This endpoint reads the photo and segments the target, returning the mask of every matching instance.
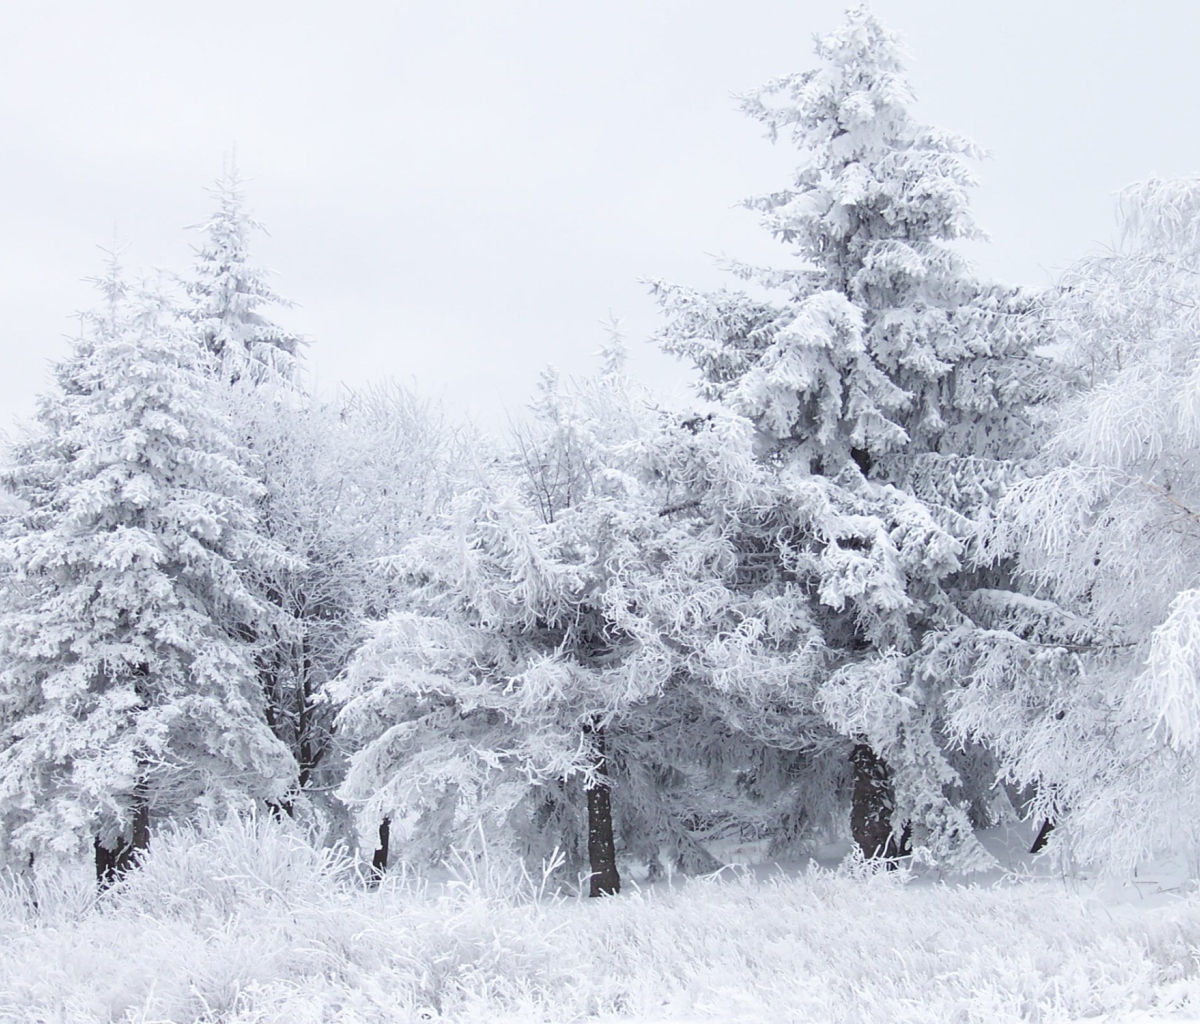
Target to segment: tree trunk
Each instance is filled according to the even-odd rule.
[[[588,831],[588,853],[591,872],[589,897],[595,897],[620,893],[620,879],[616,863],[611,807],[611,792],[607,779],[606,748],[603,728],[595,728],[591,731],[597,761],[595,786],[587,788]]]
[[[131,832],[131,840],[129,846],[130,865],[141,851],[147,850],[149,844],[149,809],[144,794],[139,793],[135,806]]]
[[[117,879],[117,858],[120,847],[124,845],[124,839],[117,839],[118,850],[111,850],[105,845],[100,837],[96,835],[94,842],[95,867],[97,884],[100,889],[105,889],[114,883]]]
[[[129,837],[121,836],[116,839],[113,848],[106,847],[98,835],[94,841],[95,865],[97,884],[102,889],[107,888],[116,882],[135,866],[140,855],[149,846],[149,808],[144,796],[139,790],[135,797],[133,819]]]
[[[1048,843],[1050,835],[1055,827],[1055,823],[1050,819],[1045,819],[1030,848],[1030,853],[1035,854],[1040,853]]]
[[[99,835],[94,839],[95,865],[98,886],[103,889],[113,884],[135,866],[140,855],[149,846],[149,805],[146,775],[147,766],[144,758],[138,757],[139,776],[131,795],[132,820],[128,835],[123,834],[115,838],[113,848],[106,847]],[[143,712],[150,707],[150,698],[147,692],[150,669],[149,664],[141,663],[133,668],[134,688],[138,698],[138,711]]]
[[[312,659],[309,652],[307,629],[307,623],[301,623],[305,631],[301,638],[302,659],[297,706],[297,734],[299,777],[299,786],[302,790],[307,787],[318,759],[315,754],[312,733],[313,728],[312,715]],[[381,842],[381,846],[387,845]]]
[[[378,832],[379,844],[373,855],[372,862],[372,872],[376,879],[381,879],[387,870],[389,855],[390,831],[390,819],[385,817],[380,824]]]
[[[857,744],[850,755],[854,768],[854,778],[851,819],[851,832],[865,859],[883,858],[892,859],[907,852],[905,841],[897,843],[893,831],[894,796],[887,764],[866,744]]]

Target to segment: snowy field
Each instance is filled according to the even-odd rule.
[[[485,868],[430,886],[395,878],[374,892],[357,883],[352,864],[272,825],[255,824],[159,839],[146,865],[119,890],[96,902],[86,878],[47,880],[33,890],[9,884],[4,898],[0,1020],[35,1022],[115,1021],[344,1022],[708,1021],[937,1022],[1200,1020],[1200,901],[1168,889],[1161,877],[1122,887],[1031,876],[972,887],[814,866],[793,873],[733,872],[600,900],[550,897],[541,882]]]

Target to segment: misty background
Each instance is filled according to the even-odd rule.
[[[76,311],[94,304],[89,284],[115,234],[130,245],[127,265],[184,270],[192,257],[186,226],[203,220],[213,205],[206,191],[233,147],[247,184],[248,207],[272,232],[254,242],[256,261],[275,270],[276,290],[300,304],[275,318],[310,338],[309,371],[322,392],[391,376],[490,426],[522,407],[545,363],[574,374],[592,369],[609,314],[624,318],[636,373],[662,389],[679,388],[688,376],[646,342],[659,321],[643,277],[710,287],[726,282],[714,256],[780,264],[786,253],[737,202],[784,185],[796,157],[786,142],[772,146],[738,109],[735,94],[813,64],[812,36],[841,22],[842,0],[691,0],[612,0],[604,5],[456,0],[439,4],[220,0],[206,4],[48,2],[0,11],[0,299],[3,309],[0,429],[31,414],[51,362],[65,354]],[[907,41],[918,118],[969,135],[993,154],[980,168],[975,213],[993,243],[967,247],[985,274],[1014,283],[1041,284],[1095,244],[1112,244],[1113,192],[1141,176],[1200,171],[1199,90],[1200,5],[1182,0],[1145,4],[1043,0],[970,5],[948,0],[875,0],[876,12]]]

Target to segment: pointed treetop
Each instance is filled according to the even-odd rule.
[[[117,322],[119,309],[129,294],[129,286],[124,274],[123,256],[127,250],[127,246],[120,244],[115,237],[111,248],[99,247],[105,258],[103,274],[87,278],[87,282],[93,284],[104,298],[104,309],[111,329]]]
[[[865,4],[858,4],[837,30],[816,40],[817,67],[775,80],[743,98],[743,109],[777,137],[783,130],[800,151],[799,165],[785,188],[746,201],[773,234],[791,247],[797,262],[775,270],[732,264],[735,274],[785,298],[767,301],[738,292],[700,293],[664,284],[655,289],[673,322],[658,335],[666,349],[694,360],[704,377],[702,393],[749,417],[763,433],[764,451],[778,453],[780,445],[822,473],[880,467],[880,458],[902,452],[1008,453],[1030,433],[1013,396],[1030,394],[1035,368],[1025,358],[1038,328],[1030,295],[982,283],[952,242],[981,236],[970,214],[969,193],[975,182],[970,161],[984,154],[962,136],[922,124],[913,116],[901,45]]]
[[[843,26],[815,41],[820,67],[772,81],[743,98],[744,111],[765,124],[772,139],[784,128],[804,155],[792,189],[749,200],[747,205],[765,212],[765,223],[782,241],[799,244],[800,254],[824,270],[845,259],[846,246],[878,240],[917,241],[980,237],[967,208],[967,190],[976,183],[965,158],[981,158],[983,150],[962,136],[918,123],[907,108],[914,98],[906,78],[901,43],[863,3],[850,8]]]
[[[286,378],[294,375],[296,359],[304,340],[271,321],[261,312],[266,306],[289,308],[294,304],[278,295],[268,283],[269,272],[252,264],[248,241],[251,232],[266,229],[246,211],[243,183],[235,164],[230,163],[210,191],[216,200],[216,210],[206,222],[193,226],[204,234],[204,243],[197,249],[192,275],[184,284],[192,303],[186,314],[195,325],[202,345],[228,365],[226,372],[239,377],[247,363],[269,368]]]

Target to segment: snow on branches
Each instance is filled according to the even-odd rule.
[[[1032,629],[1029,621],[1009,628],[1027,644],[1003,643],[1011,658],[987,654],[960,700],[959,724],[998,748],[1009,776],[1054,794],[1042,801],[1060,816],[1062,843],[1081,859],[1131,866],[1154,850],[1199,843],[1200,794],[1192,781],[1200,734],[1197,659],[1200,654],[1200,476],[1198,307],[1200,295],[1200,181],[1151,179],[1123,191],[1120,200],[1123,240],[1120,249],[1083,260],[1066,273],[1054,312],[1064,366],[1074,386],[1064,402],[1036,473],[1008,490],[987,540],[993,555],[1015,557],[1020,577],[1047,601],[1042,619],[1050,628]]]
[[[731,266],[769,299],[729,290],[706,295],[663,283],[655,286],[670,321],[659,336],[664,347],[696,363],[704,393],[755,425],[757,457],[774,474],[774,529],[743,531],[738,556],[773,561],[764,583],[792,582],[793,599],[804,603],[828,653],[815,681],[814,707],[851,743],[873,747],[879,772],[894,764],[895,806],[895,836],[908,819],[919,855],[965,869],[989,862],[972,837],[966,810],[980,817],[989,796],[957,775],[943,734],[945,693],[958,685],[950,678],[934,682],[921,666],[928,637],[962,623],[961,597],[972,589],[981,531],[1019,460],[1033,453],[1037,405],[1048,395],[1044,362],[1032,352],[1042,339],[1039,307],[1033,295],[980,282],[949,243],[979,236],[967,209],[974,144],[914,120],[898,43],[864,4],[851,8],[842,27],[817,42],[818,68],[771,82],[744,99],[745,112],[797,146],[801,161],[788,187],[748,201],[770,232],[793,249],[796,263],[780,271]]]

